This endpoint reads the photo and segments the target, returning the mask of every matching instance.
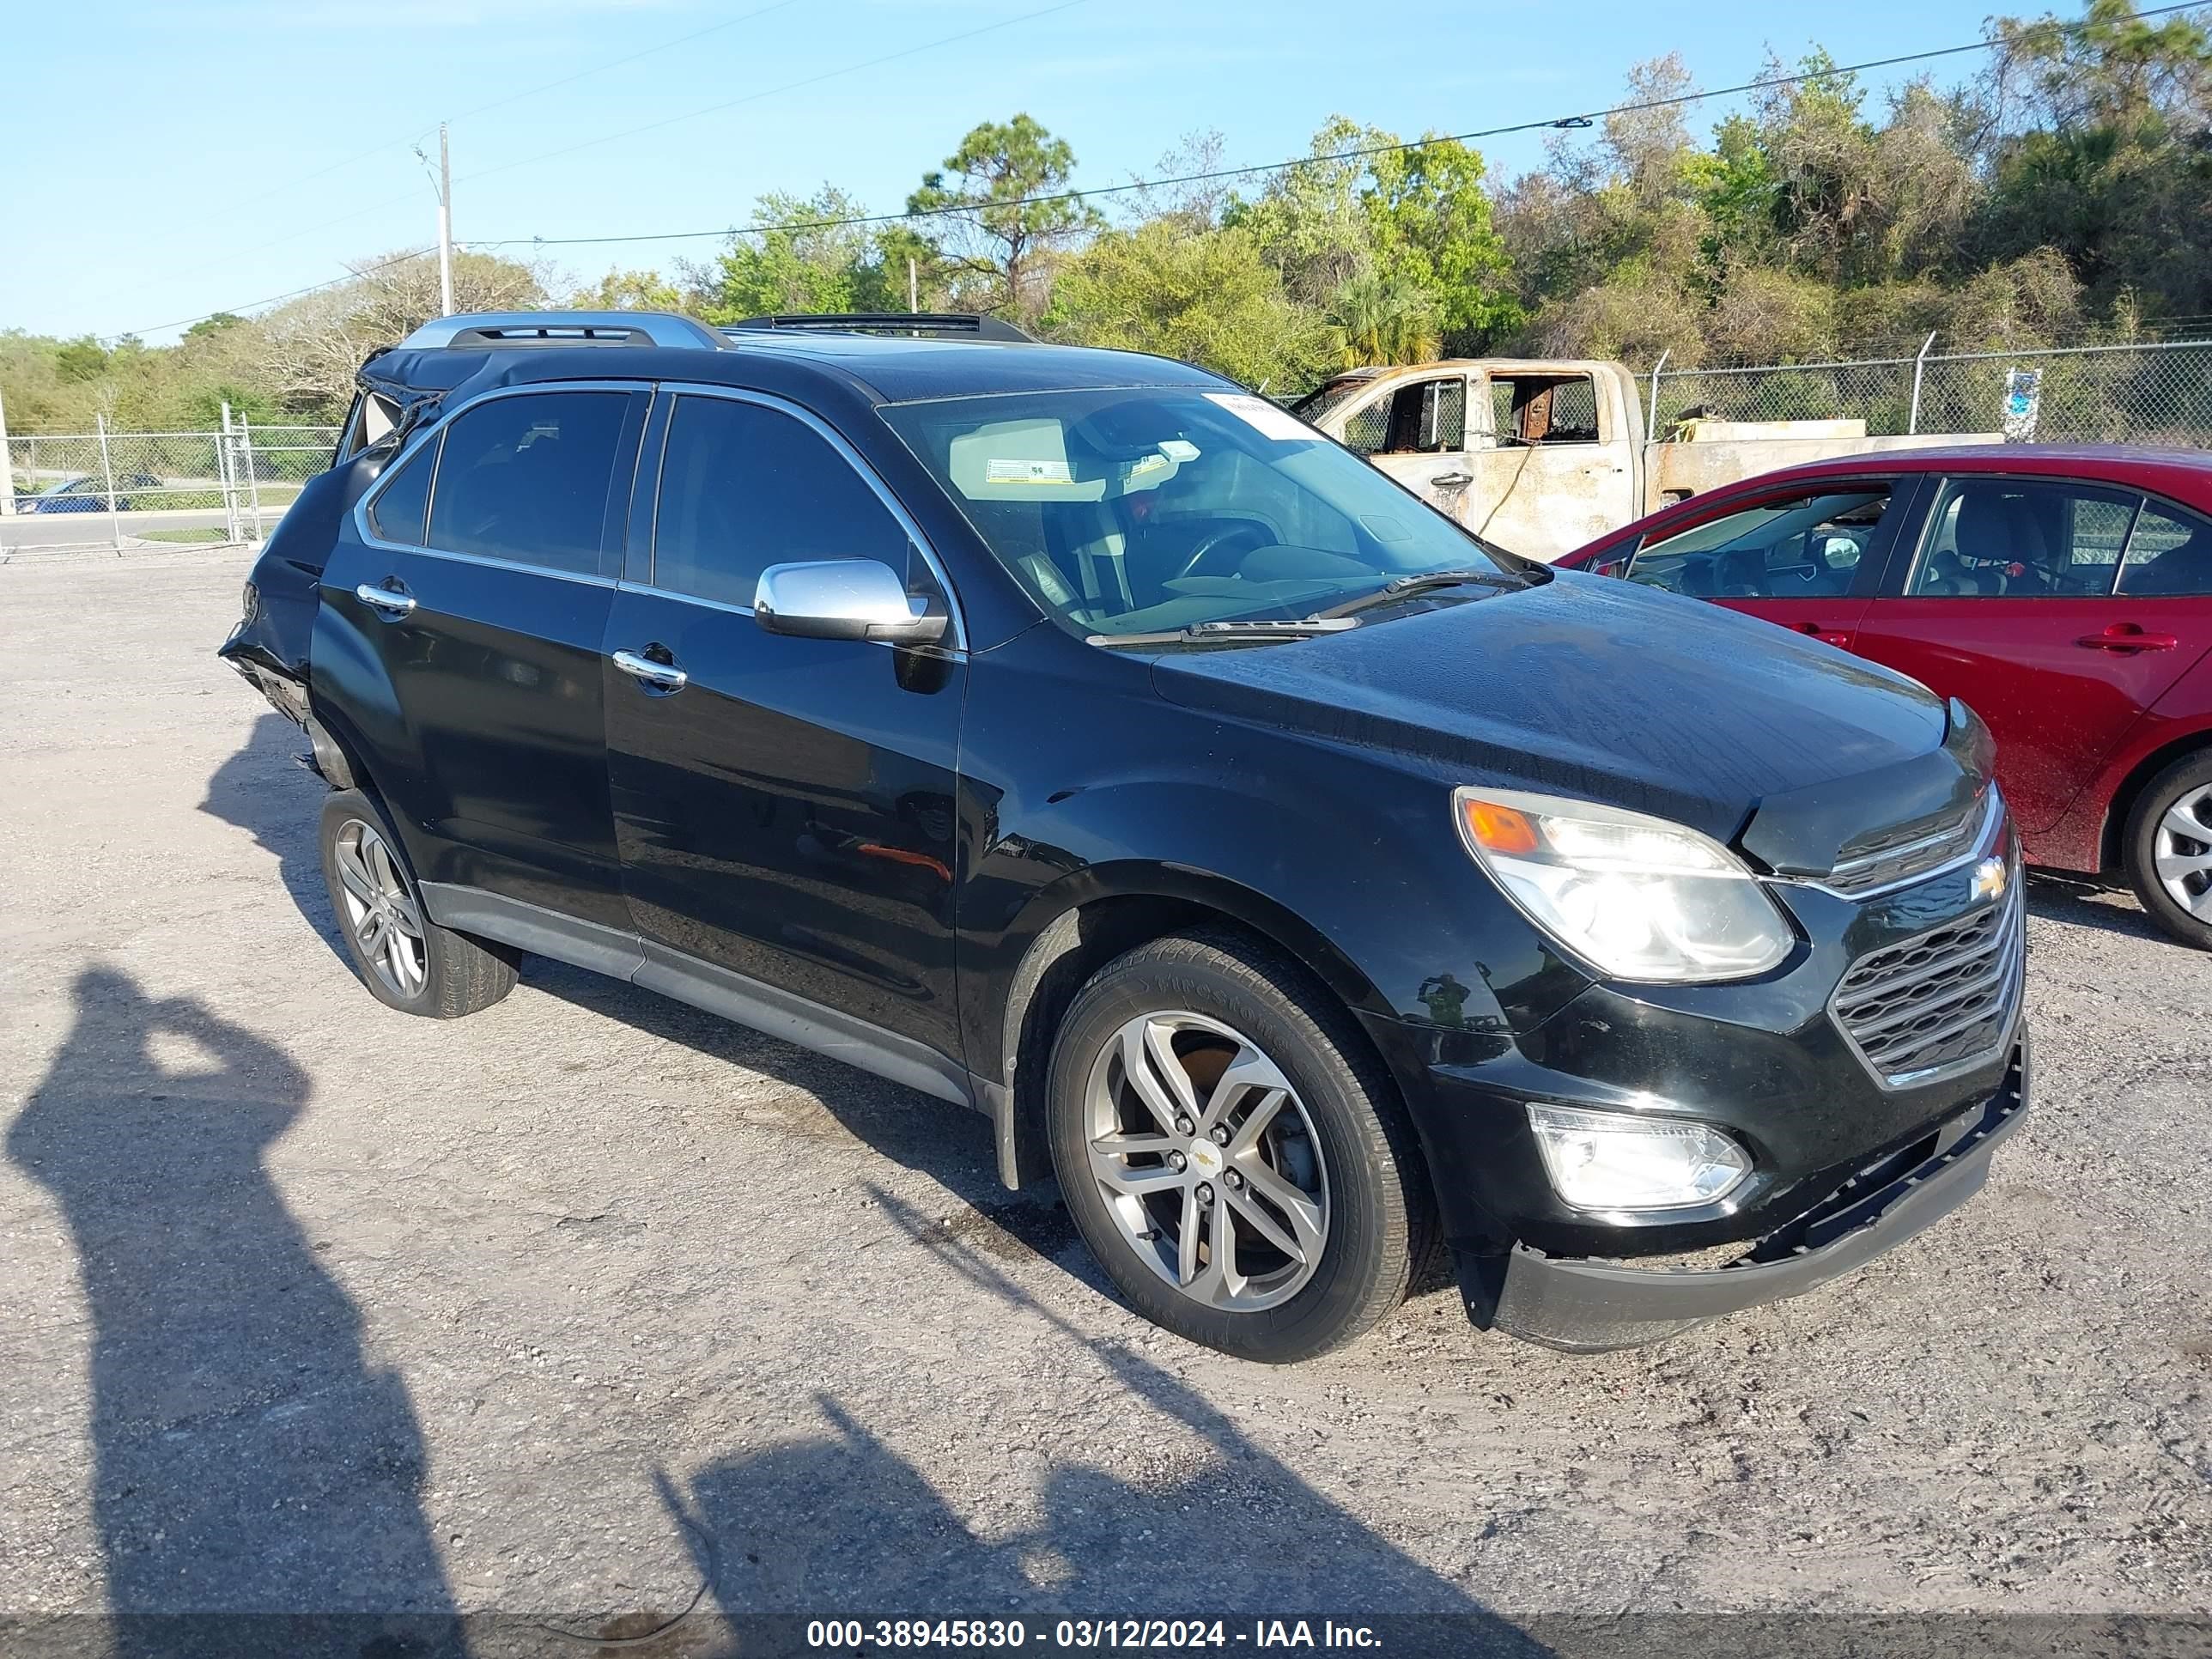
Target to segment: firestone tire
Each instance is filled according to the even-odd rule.
[[[2124,831],[2123,847],[2126,873],[2148,915],[2173,938],[2200,949],[2212,950],[2212,753],[2200,752],[2181,757],[2152,778],[2136,799]]]
[[[514,962],[469,936],[441,927],[429,919],[404,848],[379,803],[360,790],[333,791],[324,802],[320,826],[321,860],[330,900],[350,958],[367,988],[387,1006],[422,1017],[448,1019],[478,1012],[502,999],[518,981]]]
[[[1343,1006],[1298,965],[1240,936],[1197,933],[1158,939],[1109,963],[1077,994],[1057,1034],[1048,1082],[1048,1136],[1060,1189],[1085,1243],[1131,1304],[1152,1322],[1193,1341],[1261,1364],[1295,1364],[1352,1341],[1395,1310],[1433,1252],[1437,1230],[1428,1175],[1394,1085]]]

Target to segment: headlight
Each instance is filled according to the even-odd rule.
[[[1697,981],[1748,977],[1774,967],[1789,955],[1795,939],[1789,924],[1748,869],[1725,848],[1697,830],[1658,818],[1590,803],[1508,790],[1461,788],[1454,795],[1460,830],[1472,854],[1516,905],[1554,939],[1613,979],[1657,981]]]
[[[1748,1172],[1751,1163],[1742,1149],[1727,1135],[1705,1125],[1533,1103],[1526,1108],[1548,1176],[1562,1199],[1571,1206],[1591,1210],[1650,1210],[1687,1207],[1711,1203],[1727,1194]]]

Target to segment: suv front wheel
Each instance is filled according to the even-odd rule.
[[[1070,1211],[1091,1249],[1137,1310],[1178,1335],[1245,1358],[1278,1364],[1298,1361],[1353,1340],[1401,1303],[1435,1235],[1433,1206],[1412,1133],[1389,1082],[1342,1008],[1297,967],[1238,939],[1194,935],[1154,940],[1109,963],[1077,995],[1054,1043],[1047,1111],[1054,1165]]]
[[[451,1018],[477,1012],[502,999],[517,983],[514,963],[468,936],[439,926],[429,919],[405,854],[377,805],[359,790],[334,791],[325,799],[320,824],[321,856],[330,900],[349,953],[368,990],[390,1007],[429,1018]]]

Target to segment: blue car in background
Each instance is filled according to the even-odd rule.
[[[106,489],[103,480],[88,475],[65,479],[34,494],[17,494],[15,505],[18,514],[40,514],[106,511]],[[134,510],[137,504],[129,492],[159,490],[160,479],[143,473],[118,474],[115,479],[116,508],[125,511]]]

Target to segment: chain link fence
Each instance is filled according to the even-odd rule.
[[[0,515],[0,557],[40,549],[127,548],[175,543],[258,543],[306,480],[329,465],[338,428],[325,426],[257,425],[235,419],[222,429],[197,432],[121,433],[98,425],[93,433],[14,434],[6,439],[3,483],[12,512]]]
[[[1838,419],[1863,422],[1869,436],[1975,434],[2034,442],[2122,442],[2172,447],[2212,447],[2212,341],[2190,341],[2004,352],[1939,353],[1847,362],[1669,371],[1662,362],[1645,380],[1654,439],[1692,433],[1698,420],[1755,422]]]

